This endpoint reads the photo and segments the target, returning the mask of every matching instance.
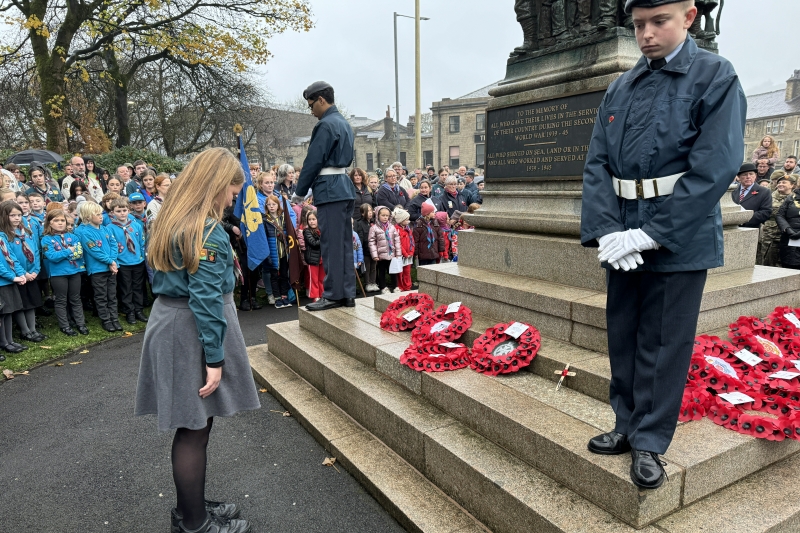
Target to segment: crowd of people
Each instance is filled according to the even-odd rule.
[[[37,330],[35,314],[52,314],[50,307],[54,310],[60,330],[65,336],[89,335],[83,311],[88,310],[98,316],[105,331],[121,331],[120,314],[131,324],[148,321],[143,311],[149,304],[153,273],[146,263],[147,231],[157,216],[174,177],[163,173],[159,174],[143,161],[122,165],[112,174],[96,166],[92,158],[73,157],[65,167],[65,174],[57,180],[46,165],[34,162],[26,167],[10,163],[0,170],[3,181],[0,191],[0,325],[0,350],[14,355],[29,348],[14,339],[13,324],[18,327],[21,341],[39,343],[47,337]]]
[[[385,170],[370,174],[357,167],[348,173],[357,193],[352,216],[353,265],[358,275],[363,295],[412,290],[411,267],[415,264],[424,265],[458,260],[458,231],[471,228],[461,215],[474,212],[482,204],[483,176],[475,176],[475,170],[460,167],[453,175],[447,166],[437,173],[433,167],[418,169],[409,174],[400,161]],[[307,297],[317,302],[322,296],[324,275],[321,250],[321,234],[326,230],[318,224],[313,196],[309,195],[300,202],[291,203],[300,169],[284,164],[262,171],[258,165],[251,165],[251,170],[269,246],[269,255],[258,268],[250,270],[245,261],[241,261],[243,279],[239,308],[244,311],[262,308],[255,295],[260,286],[266,290],[268,303],[278,308],[291,306],[296,297],[289,281],[289,240],[286,223],[291,223],[296,233],[301,255],[302,277]],[[232,207],[226,210],[223,222],[239,257],[247,257],[247,250],[238,219]]]
[[[797,155],[789,155],[783,159],[783,165],[777,168],[782,158],[775,140],[770,136],[765,136],[751,156],[751,160],[742,165],[736,179],[739,184],[732,193],[733,201],[744,208],[753,211],[752,218],[741,226],[745,227],[760,228],[760,235],[757,256],[757,264],[768,266],[800,269],[800,182],[800,170],[797,166]]]

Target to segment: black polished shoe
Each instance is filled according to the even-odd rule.
[[[349,308],[355,307],[355,299],[353,298],[346,298],[341,300],[342,304],[342,306],[347,307],[351,307]]]
[[[178,533],[248,533],[252,530],[250,523],[242,519],[225,519],[217,516],[212,513],[209,513],[206,520],[199,528],[191,530],[185,528],[182,521],[179,521],[178,528]]]
[[[588,448],[592,453],[604,455],[617,455],[625,453],[632,449],[626,435],[613,431],[596,436],[588,442]]]
[[[20,337],[21,338],[29,342],[40,342],[38,335],[34,332],[30,332],[26,334],[21,334]]]
[[[113,332],[117,331],[112,321],[111,320],[107,320],[102,322],[102,327],[105,331],[109,332]]]
[[[16,344],[11,343],[3,347],[3,350],[9,353],[19,353],[25,350],[23,349],[25,348],[20,347],[20,345],[16,345]]]
[[[84,325],[85,326],[78,326],[78,332],[82,335],[89,335],[90,332],[88,328]]]
[[[315,302],[309,304],[305,307],[309,311],[318,311],[336,308],[340,307],[344,304],[342,300],[336,301],[323,298]]]
[[[211,501],[205,499],[205,507],[208,513],[215,515],[217,517],[227,521],[238,518],[240,515],[240,511],[236,504]],[[173,508],[171,512],[172,528],[172,533],[180,533],[180,522],[183,517],[177,508]]]
[[[148,317],[144,314],[142,310],[137,310],[139,311],[135,311],[135,317],[138,321],[146,323],[148,321]]]
[[[124,328],[123,328],[118,319],[119,318],[113,318],[111,321],[115,331],[123,331]]]
[[[19,350],[20,352],[28,349],[28,346],[20,344],[15,342],[12,342],[8,344],[12,346],[13,346]]]
[[[660,460],[657,453],[641,450],[631,449],[632,463],[630,472],[631,478],[634,484],[641,488],[648,489],[654,489],[661,486],[666,476],[664,468],[666,463]]]
[[[249,300],[242,300],[239,305],[239,309],[243,311],[250,311],[251,309],[250,303]]]
[[[128,313],[126,317],[126,319],[127,323],[132,325],[136,323],[135,313]]]
[[[71,336],[77,336],[77,332],[76,332],[70,327],[66,327],[64,328],[60,328],[60,331],[66,335]]]

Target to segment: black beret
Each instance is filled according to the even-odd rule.
[[[308,99],[312,94],[316,93],[325,89],[332,89],[332,86],[326,82],[322,81],[318,81],[311,84],[303,93],[303,98]]]
[[[742,164],[738,172],[737,171],[737,176],[743,173],[750,172],[757,172],[757,170],[756,165],[750,162],[749,162]]]
[[[663,5],[680,2],[685,0],[627,0],[624,8],[625,13],[630,14],[634,7],[650,8],[657,7]]]

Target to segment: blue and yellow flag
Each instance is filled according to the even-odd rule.
[[[247,247],[247,262],[250,270],[256,270],[261,263],[268,257],[270,252],[266,234],[263,228],[262,214],[260,210],[256,190],[253,183],[248,161],[241,136],[239,136],[240,161],[244,171],[245,179],[243,187],[238,196],[234,210],[234,215],[240,219],[240,228]]]

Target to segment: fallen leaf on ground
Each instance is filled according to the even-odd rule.
[[[62,362],[57,362],[50,366],[59,367],[64,366],[64,363]]]
[[[265,393],[268,392],[268,389],[264,388],[263,388],[259,389],[260,394],[261,393]]]
[[[332,466],[336,471],[340,473],[340,472],[336,466],[335,467],[336,458],[332,457],[328,457],[330,458],[325,458],[325,459],[322,464],[324,466]]]
[[[39,347],[42,349],[53,349],[51,348],[53,347],[49,346],[40,345]]]
[[[3,370],[3,374],[7,380],[13,379],[14,377],[14,372],[8,369],[4,369],[6,370]]]
[[[13,374],[18,375],[29,375],[29,371],[24,371],[20,372],[16,372]]]
[[[289,411],[285,411],[284,413],[283,411],[283,416],[286,417],[290,417],[292,416],[290,412]]]
[[[125,331],[123,335],[123,336],[128,337],[133,336],[133,333],[128,331]]]
[[[89,353],[89,350],[83,350],[78,353],[83,354]]]
[[[71,365],[77,365],[82,364],[82,361],[77,361],[69,363]]]

